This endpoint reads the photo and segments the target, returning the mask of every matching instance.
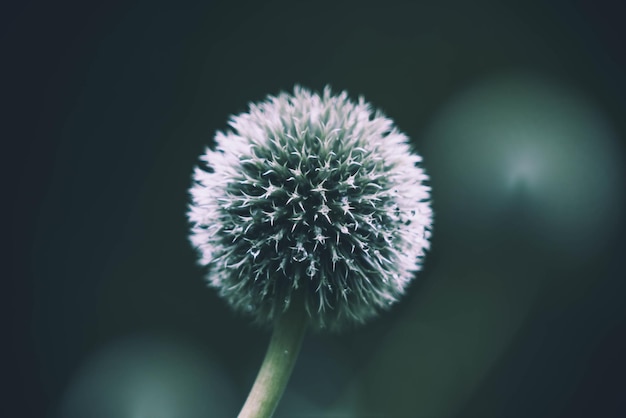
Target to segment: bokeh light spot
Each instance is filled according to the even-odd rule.
[[[113,343],[96,353],[84,363],[70,384],[61,404],[60,417],[65,418],[194,418],[232,415],[237,408],[227,376],[221,372],[219,365],[209,360],[198,350],[187,344],[177,341],[151,337],[135,337]]]
[[[435,120],[428,133],[423,152],[431,173],[434,199],[438,205],[434,208],[441,223],[462,228],[471,224],[477,229],[494,228],[494,219],[512,213],[524,212],[528,215],[521,219],[509,219],[510,224],[520,222],[534,234],[537,242],[567,254],[577,256],[601,251],[619,222],[623,204],[624,166],[616,135],[602,111],[574,89],[536,76],[517,74],[496,77],[474,85],[450,101]]]

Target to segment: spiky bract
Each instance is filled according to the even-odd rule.
[[[229,124],[233,131],[216,133],[214,150],[208,149],[201,159],[205,164],[195,170],[188,215],[192,226],[191,241],[201,255],[200,265],[209,265],[208,281],[237,310],[252,313],[259,322],[269,322],[286,309],[295,293],[302,293],[312,327],[338,329],[350,322],[362,322],[396,301],[413,277],[428,246],[432,216],[429,200],[429,188],[422,183],[428,178],[418,164],[420,157],[410,153],[407,137],[396,129],[391,121],[360,98],[358,103],[350,101],[346,93],[334,96],[328,87],[321,96],[296,85],[293,95],[283,93],[258,104],[251,104],[248,112],[232,117]]]

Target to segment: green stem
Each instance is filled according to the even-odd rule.
[[[304,307],[298,303],[292,303],[290,309],[278,318],[275,324],[270,343],[261,367],[251,390],[238,418],[267,418],[271,417],[285,389],[299,352],[302,340],[306,330],[307,319]]]

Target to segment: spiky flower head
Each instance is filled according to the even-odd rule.
[[[321,96],[296,85],[293,95],[283,93],[258,104],[250,104],[248,112],[230,118],[230,131],[216,133],[214,149],[207,149],[194,173],[188,216],[192,227],[190,239],[201,255],[200,264],[209,266],[208,281],[237,310],[250,313],[260,322],[269,322],[286,310],[296,294],[301,294],[312,327],[338,329],[348,323],[361,323],[397,301],[413,278],[428,247],[432,215],[425,172],[418,165],[422,157],[411,153],[407,137],[394,127],[393,122],[360,98],[357,103],[350,101],[346,92],[334,96],[328,86]]]

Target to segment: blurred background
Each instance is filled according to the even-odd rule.
[[[248,103],[300,84],[319,91],[327,84],[356,98],[361,95],[387,114],[411,138],[431,178],[435,224],[431,251],[405,298],[390,311],[366,325],[341,334],[309,334],[276,417],[626,417],[625,200],[626,68],[624,10],[619,2],[565,1],[494,1],[229,2],[10,2],[1,13],[4,188],[9,250],[4,279],[3,382],[0,416],[71,418],[182,418],[235,416],[245,398],[262,359],[270,335],[234,313],[206,286],[187,238],[186,208],[192,168],[216,130],[224,129],[229,115],[245,111]]]

